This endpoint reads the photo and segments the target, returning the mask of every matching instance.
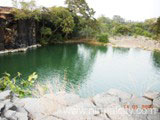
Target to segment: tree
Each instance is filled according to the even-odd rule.
[[[112,34],[113,22],[111,19],[106,17],[102,15],[102,16],[97,19],[97,20],[99,24],[101,34],[102,33],[107,33]]]
[[[124,18],[122,18],[122,17],[118,15],[114,15],[113,17],[113,21],[118,22],[116,23],[124,24],[125,22]]]
[[[32,0],[28,2],[24,2],[24,1],[19,2],[16,0],[12,0],[13,5],[15,8],[15,10],[14,8],[12,12],[14,15],[16,20],[31,19],[39,20],[41,16],[40,17],[41,12],[41,8],[36,8],[36,4],[35,0]]]
[[[69,10],[74,13],[76,14],[80,14],[82,16],[86,19],[94,19],[95,10],[94,12],[93,8],[90,8],[85,0],[66,0],[65,3],[66,4],[67,4]]]
[[[124,25],[120,25],[116,27],[114,31],[115,34],[128,35],[129,35],[130,31],[129,27]]]
[[[49,13],[50,17],[50,20],[53,24],[55,28],[56,29],[52,32],[55,32],[59,29],[60,30],[64,33],[65,33],[66,36],[73,31],[74,25],[75,25],[74,22],[73,18],[71,14],[66,8],[62,7],[53,7],[51,8],[50,9]]]
[[[157,35],[159,35],[160,33],[160,16],[157,20],[156,24],[155,25],[155,30]]]

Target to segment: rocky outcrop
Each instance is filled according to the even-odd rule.
[[[8,9],[0,7],[0,27],[1,25],[0,32],[0,50],[8,49],[23,48],[28,46],[33,45],[37,43],[36,38],[36,27],[35,20],[29,19],[19,20],[15,20],[13,15],[11,14],[11,10],[6,12],[9,8]]]
[[[151,91],[144,93],[146,94],[142,97],[138,97],[132,94],[127,93],[119,90],[113,89],[111,89],[105,93],[99,94],[91,98],[83,99],[78,96],[74,94],[64,92],[60,92],[56,94],[49,94],[42,96],[44,97],[36,98],[29,98],[19,99],[12,94],[12,97],[10,91],[7,91],[0,93],[0,119],[23,120],[79,120],[159,120],[160,118],[160,93]],[[3,101],[7,101],[8,99],[9,103]]]
[[[40,47],[42,46],[40,44],[36,44],[34,45],[33,45],[23,48],[12,49],[0,51],[0,54],[12,53],[19,52],[25,52],[29,49]]]
[[[0,27],[1,25],[0,30],[0,50],[4,50],[4,20],[2,19],[0,19]]]
[[[36,44],[36,34],[35,27],[36,29],[35,22],[34,20],[27,19],[25,20],[21,20],[17,21],[17,37],[15,39],[15,47],[18,48],[23,48],[31,45]]]

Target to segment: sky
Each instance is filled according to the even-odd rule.
[[[126,19],[126,20],[143,21],[146,19],[157,17],[159,17],[160,15],[160,0],[85,0],[88,2],[89,6],[93,8],[96,12],[95,16],[96,18],[102,15],[112,18],[114,14],[115,15],[119,15]],[[39,6],[51,7],[52,6],[64,6],[64,0],[36,0],[36,4]],[[0,0],[0,6],[12,6],[12,4],[11,0]]]

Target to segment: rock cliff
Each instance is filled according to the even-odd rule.
[[[10,9],[5,7],[0,7],[0,40],[0,50],[8,49],[23,48],[32,45],[36,44],[36,25],[34,20],[28,19],[20,20],[16,20],[14,19],[14,15],[11,14],[11,7]]]

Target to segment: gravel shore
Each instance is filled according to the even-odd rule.
[[[115,36],[117,37],[112,37],[109,39],[111,44],[112,44],[113,47],[118,47],[133,48],[141,48],[147,50],[152,50],[150,51],[156,50],[160,51],[160,42],[156,41],[157,40],[152,40],[148,38],[141,36],[136,37],[130,36]]]

